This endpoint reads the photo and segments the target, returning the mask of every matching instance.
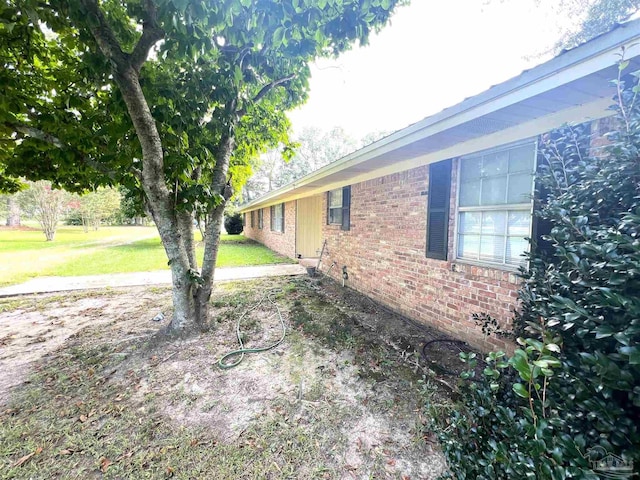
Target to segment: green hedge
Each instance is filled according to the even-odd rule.
[[[640,106],[637,73],[633,73],[627,87],[619,78],[620,95],[615,106],[617,131],[609,133],[610,145],[598,156],[582,147],[588,143],[588,131],[580,127],[562,129],[545,138],[540,147],[538,189],[543,194],[537,214],[553,226],[546,239],[548,248],[534,248],[527,269],[522,271],[523,285],[519,292],[522,308],[513,321],[519,347],[510,358],[501,352],[489,354],[484,372],[477,379],[471,367],[461,387],[459,401],[446,415],[435,403],[426,404],[433,421],[430,427],[438,436],[450,467],[450,477],[462,479],[527,479],[602,478],[595,462],[613,454],[625,465],[640,468]],[[463,358],[473,366],[476,360],[472,355]]]

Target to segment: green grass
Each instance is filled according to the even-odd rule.
[[[32,278],[44,276],[73,276],[150,271],[168,269],[166,255],[154,227],[106,227],[86,233],[79,227],[60,227],[53,242],[45,242],[42,232],[35,230],[16,230],[4,229],[0,230],[0,286],[20,283]],[[290,259],[279,255],[263,246],[241,235],[222,235],[218,258],[217,266],[222,267],[284,263],[291,263]],[[196,250],[200,263],[203,255],[203,248],[200,244]]]
[[[166,255],[159,239],[147,239],[127,245],[108,247],[90,254],[84,255],[79,259],[70,261],[43,272],[43,275],[70,276],[162,270],[168,268]],[[217,267],[226,267],[252,265],[261,265],[283,263],[290,263],[291,259],[281,256],[261,245],[243,238],[240,242],[225,235],[219,250]],[[202,261],[203,246],[198,246],[196,252],[200,263]]]
[[[40,229],[26,230],[0,229],[0,253],[12,253],[34,250],[40,251],[65,247],[70,249],[85,248],[97,242],[103,242],[118,238],[124,241],[138,237],[152,235],[156,229],[149,227],[103,227],[96,231],[91,230],[85,233],[81,227],[60,227],[56,233],[54,241],[48,243]]]

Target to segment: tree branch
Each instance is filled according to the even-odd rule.
[[[143,32],[134,49],[130,56],[131,65],[138,73],[146,60],[151,49],[158,41],[164,38],[164,32],[157,23],[157,10],[153,0],[144,0],[146,17],[143,22]]]
[[[114,181],[116,176],[115,171],[114,171],[106,167],[102,164],[88,157],[81,152],[73,149],[64,143],[58,138],[53,135],[36,128],[24,124],[4,123],[3,125],[23,135],[49,144],[61,150],[65,150],[72,151],[78,154],[78,155],[86,165],[106,175]]]
[[[123,51],[112,29],[98,4],[97,0],[80,0],[83,6],[87,12],[91,20],[89,28],[99,47],[103,54],[112,62],[116,65],[121,68],[127,65],[128,61],[127,56]]]
[[[65,149],[66,147],[58,138],[50,134],[36,128],[25,125],[20,124],[8,123],[3,124],[17,132],[29,137],[39,140],[52,145],[60,149]]]
[[[292,74],[287,76],[271,82],[263,86],[256,96],[252,99],[252,103],[257,103],[266,95],[272,90],[278,86],[283,84],[295,78],[296,74]],[[247,112],[247,107],[245,106],[237,112],[239,117],[244,116]]]

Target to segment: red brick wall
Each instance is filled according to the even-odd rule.
[[[510,272],[426,258],[426,210],[429,167],[426,166],[352,185],[351,192],[351,229],[343,232],[339,226],[327,225],[324,217],[323,237],[328,241],[322,268],[326,271],[335,260],[331,275],[340,280],[342,267],[347,265],[348,285],[397,311],[454,337],[463,339],[481,349],[508,348],[505,341],[491,337],[486,339],[470,317],[473,313],[486,312],[505,324],[511,319],[511,310],[516,301],[517,278]],[[452,258],[456,192],[452,188],[449,242],[449,258]],[[457,171],[455,161],[452,170]]]
[[[341,282],[341,268],[346,265],[349,278],[346,285],[372,297],[396,311],[437,329],[453,337],[462,339],[483,350],[511,350],[514,344],[493,336],[486,338],[471,317],[475,313],[486,313],[497,319],[502,327],[509,327],[517,302],[518,278],[513,272],[454,261],[454,238],[456,202],[457,162],[453,160],[449,231],[449,253],[447,261],[426,258],[426,213],[429,166],[425,166],[351,185],[351,229],[343,232],[339,225],[326,225],[326,193],[323,199],[323,237],[327,242],[321,270],[326,271],[335,262],[330,274]],[[245,227],[245,234],[292,258],[295,253],[294,202],[288,202],[286,209],[286,234],[276,234],[269,231],[269,211],[265,208],[265,230],[257,231],[257,213],[255,230]],[[592,147],[601,147],[607,143],[601,136],[612,127],[608,119],[594,121]]]
[[[271,249],[281,254],[295,259],[295,233],[296,201],[285,202],[285,213],[284,217],[285,229],[285,233],[271,231],[270,214],[270,207],[263,208],[264,218],[263,229],[258,229],[258,214],[257,209],[254,214],[254,227],[251,229],[251,215],[248,211],[246,215],[246,220],[243,232],[245,236],[264,244]]]

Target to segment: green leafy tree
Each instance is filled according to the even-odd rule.
[[[0,217],[6,217],[6,226],[13,227],[19,227],[21,224],[21,213],[17,192],[16,194],[4,195],[0,195]]]
[[[291,152],[290,158],[285,158],[285,154],[290,150],[274,149],[264,154],[252,164],[252,175],[245,185],[243,193],[243,201],[249,201],[267,192],[285,185],[353,152],[359,148],[366,146],[386,135],[384,132],[371,132],[357,142],[341,127],[334,127],[327,132],[315,127],[306,127],[294,138],[295,146]]]
[[[0,135],[7,147],[0,150],[0,177],[4,191],[15,187],[17,176],[51,180],[54,185],[80,192],[101,185],[123,185],[133,191],[140,191],[158,229],[172,270],[174,314],[169,329],[174,332],[205,327],[225,204],[250,173],[249,161],[265,149],[287,141],[288,122],[283,111],[304,102],[308,91],[309,62],[318,56],[339,54],[356,41],[365,42],[371,32],[385,24],[400,0],[229,0],[208,3],[194,0],[68,1],[13,0],[0,6],[0,56],[4,66],[0,73]],[[193,217],[206,221],[205,251],[201,267],[196,260],[193,232]]]
[[[35,182],[28,182],[28,188],[20,193],[18,197],[21,209],[29,217],[37,220],[41,227],[47,241],[53,241],[56,233],[58,224],[63,214],[67,211],[71,197],[66,191],[52,188],[51,182],[45,181],[39,181]]]
[[[574,47],[610,30],[617,23],[625,20],[640,9],[640,0],[561,0],[556,7],[560,12],[568,18],[579,18],[583,19],[573,28],[569,28],[555,46],[557,50]]]
[[[85,233],[91,227],[96,231],[104,220],[114,217],[120,208],[121,204],[121,196],[118,190],[114,188],[99,187],[96,190],[83,195],[78,198],[77,206]]]
[[[548,248],[534,248],[519,294],[522,307],[514,322],[519,346],[509,359],[501,352],[489,354],[482,376],[471,370],[465,375],[476,380],[464,384],[460,403],[434,423],[455,478],[501,479],[505,478],[598,479],[617,472],[598,471],[598,461],[611,454],[621,458],[618,467],[640,465],[640,301],[640,245],[637,238],[640,231],[640,86],[635,82],[625,87],[620,79],[615,82],[619,90],[615,128],[609,135],[610,145],[603,149],[587,149],[589,132],[579,127],[565,128],[550,135],[540,149],[541,218],[553,225],[547,238]],[[639,71],[629,77],[637,81]],[[476,359],[465,357],[473,364]]]
[[[116,216],[118,223],[122,224],[129,223],[133,223],[137,225],[142,225],[147,215],[144,205],[144,198],[139,190],[130,190],[123,186],[119,186],[120,198],[120,207]]]
[[[335,127],[326,132],[314,127],[305,127],[295,139],[298,145],[291,160],[283,164],[280,174],[277,178],[275,184],[276,188],[285,185],[342,157],[356,150],[358,145],[355,140],[347,134],[343,128]]]

